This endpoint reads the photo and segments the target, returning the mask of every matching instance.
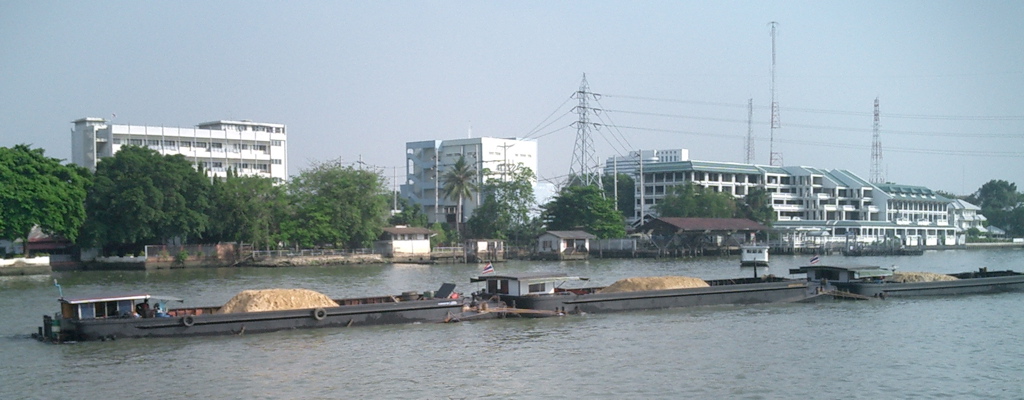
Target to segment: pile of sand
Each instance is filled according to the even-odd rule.
[[[246,290],[239,293],[227,302],[217,313],[227,313],[250,312],[301,309],[324,307],[337,307],[338,304],[325,295],[315,291],[304,289],[267,289],[263,290]]]
[[[706,287],[710,287],[704,280],[697,278],[681,276],[667,276],[663,277],[638,277],[622,279],[603,289],[598,293],[612,293],[674,289]]]
[[[926,272],[900,272],[892,274],[892,277],[888,278],[888,281],[899,283],[928,282],[941,281],[948,281],[957,280],[958,278],[949,275]]]

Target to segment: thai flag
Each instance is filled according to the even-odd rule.
[[[816,264],[820,261],[820,257],[816,256],[815,256],[810,259],[810,264]]]
[[[493,267],[492,263],[488,263],[484,268],[482,271],[482,274],[494,273],[495,271]]]

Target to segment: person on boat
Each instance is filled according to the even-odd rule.
[[[150,306],[147,298],[144,302],[136,305],[136,311],[141,317],[146,318],[147,318],[150,310]]]
[[[157,305],[154,309],[155,313],[155,317],[160,318],[168,318],[171,316],[165,312],[160,306],[158,303]]]

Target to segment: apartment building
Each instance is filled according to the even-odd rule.
[[[221,120],[203,123],[190,128],[107,123],[106,119],[87,117],[73,121],[72,138],[72,163],[94,170],[99,159],[112,156],[124,146],[131,145],[150,148],[164,155],[183,155],[196,166],[202,166],[214,176],[225,177],[228,169],[235,169],[241,175],[268,177],[279,183],[287,181],[287,132],[284,124],[262,123],[245,120],[237,121]]]
[[[520,166],[530,168],[536,175],[537,171],[537,141],[530,139],[481,137],[449,140],[437,140],[410,142],[406,143],[406,182],[400,186],[401,195],[420,206],[430,222],[456,222],[458,199],[445,198],[443,191],[443,177],[462,156],[476,172],[478,188],[484,182],[491,179],[510,179],[509,173]],[[463,200],[463,220],[458,222],[465,222],[482,202],[478,192],[473,192],[470,198]],[[537,190],[537,181],[534,185]]]

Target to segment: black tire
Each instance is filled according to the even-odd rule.
[[[315,320],[320,321],[326,318],[327,314],[326,310],[323,308],[318,308],[313,311],[312,315]]]
[[[194,325],[195,321],[194,322],[194,317],[190,315],[188,315],[182,318],[182,324],[187,327],[190,327]]]

